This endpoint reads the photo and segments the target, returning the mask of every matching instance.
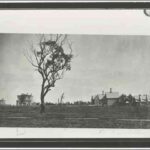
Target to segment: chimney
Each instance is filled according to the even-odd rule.
[[[110,88],[110,93],[112,93],[112,88]]]

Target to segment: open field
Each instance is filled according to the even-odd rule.
[[[51,106],[46,106],[46,113],[44,114],[40,114],[40,108],[39,106],[33,107],[27,107],[5,106],[0,106],[0,127],[57,127],[88,128],[150,128],[150,107],[148,106],[115,106],[107,107],[89,106],[61,105],[63,106],[55,105],[49,105]]]

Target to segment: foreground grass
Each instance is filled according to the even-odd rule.
[[[129,106],[113,106],[109,107],[87,106],[70,106],[64,105],[60,106],[56,105],[46,106],[46,113],[44,114],[40,114],[40,108],[38,107],[27,107],[5,106],[1,106],[0,109],[0,127],[63,127],[96,128],[150,128],[150,121],[142,121],[150,119],[150,107],[148,106],[135,106],[137,107]],[[123,120],[125,119],[132,119],[130,120]],[[136,119],[136,121],[133,120]]]

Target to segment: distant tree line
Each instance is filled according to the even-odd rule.
[[[80,101],[68,102],[58,103],[46,102],[45,105],[90,105],[92,103],[90,101],[84,102],[86,101],[78,100]]]
[[[128,105],[135,106],[140,105],[141,99],[140,100],[140,96],[139,94],[139,99],[137,99],[133,96],[131,94],[127,95],[126,94],[122,94],[117,100],[115,104],[116,105],[122,106],[123,105]],[[63,98],[61,98],[65,96],[64,95],[63,93],[59,101],[55,103],[51,102],[45,102],[45,105],[83,105],[81,106],[86,105],[93,105],[95,104],[95,100],[93,96],[91,97],[91,101],[87,101],[79,100],[72,102],[69,101],[67,102],[62,101]],[[100,100],[102,101],[100,102],[104,103],[104,105],[101,106],[105,106],[105,104],[106,102],[107,104],[107,98],[105,98]],[[34,105],[38,105],[37,106],[41,104],[38,102],[34,102]],[[149,102],[148,101],[146,98],[145,102],[147,102],[147,103],[144,104],[146,104]]]

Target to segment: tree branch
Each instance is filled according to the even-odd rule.
[[[55,86],[56,81],[62,79],[65,71],[69,70],[71,69],[67,69],[70,67],[70,62],[72,58],[72,44],[68,41],[67,36],[67,35],[58,34],[56,35],[50,35],[50,40],[46,38],[48,37],[44,35],[42,35],[38,43],[39,49],[34,48],[33,45],[31,45],[30,50],[32,54],[32,56],[28,53],[25,55],[27,59],[31,64],[32,66],[36,67],[39,73],[41,74],[42,78],[42,83],[41,88],[42,100],[43,102],[43,98],[51,89],[51,88]],[[66,49],[66,45],[71,50],[70,54],[65,54],[64,49],[63,50],[64,46]],[[32,58],[34,55],[34,59]]]

